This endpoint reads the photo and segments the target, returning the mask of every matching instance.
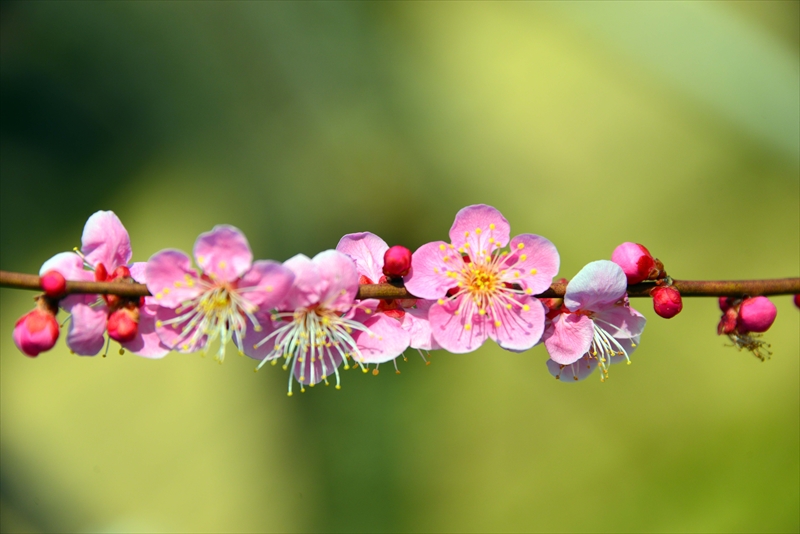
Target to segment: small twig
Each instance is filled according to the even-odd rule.
[[[785,278],[779,279],[728,281],[704,281],[672,280],[672,285],[679,290],[683,297],[702,297],[800,294],[800,278]],[[128,297],[138,297],[151,295],[144,284],[132,283],[67,281],[65,293],[112,294]],[[357,299],[412,299],[416,297],[409,293],[400,283],[394,284],[385,283],[360,285]],[[38,275],[0,271],[0,287],[35,290],[41,291],[40,279]],[[652,281],[628,286],[628,296],[633,297],[648,297],[651,289],[656,286]],[[535,296],[541,298],[558,298],[564,296],[567,284],[554,282],[548,290]]]

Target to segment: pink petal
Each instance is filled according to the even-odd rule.
[[[349,256],[355,263],[359,275],[363,275],[377,283],[377,282],[383,275],[383,268],[384,254],[389,248],[385,241],[376,235],[369,232],[348,234],[341,238],[336,248],[336,250]]]
[[[77,304],[72,308],[69,329],[66,342],[68,346],[74,353],[84,356],[94,356],[102,349],[105,343],[105,334],[108,309],[104,306],[91,307],[85,304]]]
[[[551,374],[562,382],[569,383],[580,381],[589,376],[596,368],[598,363],[596,358],[590,358],[587,354],[578,360],[570,364],[564,365],[557,363],[551,359],[546,362],[548,370]]]
[[[129,267],[133,280],[137,282],[142,284],[146,284],[146,274],[147,262],[133,262]]]
[[[270,310],[282,302],[291,288],[295,277],[292,271],[280,263],[269,260],[257,260],[253,265],[251,269],[242,277],[237,286],[237,291],[241,297],[255,305],[266,310]]]
[[[115,213],[111,211],[98,211],[87,220],[83,232],[81,249],[88,263],[93,266],[103,263],[109,273],[113,272],[118,266],[127,266],[132,256],[129,234]]]
[[[392,360],[404,352],[409,346],[410,340],[409,333],[404,330],[398,321],[381,314],[364,321],[364,325],[368,328],[369,332],[358,331],[353,333],[353,337],[361,353],[362,358],[361,362],[366,364],[371,363],[382,363]]]
[[[358,290],[358,274],[354,261],[343,253],[333,250],[327,250],[316,255],[312,260],[316,266],[321,280],[323,284],[320,299],[320,303],[323,307],[343,312],[349,310],[353,304]]]
[[[196,240],[193,253],[197,264],[205,274],[218,280],[231,282],[236,280],[244,274],[252,265],[253,256],[247,240],[240,230],[230,225],[217,225],[210,232],[202,233]]]
[[[405,287],[415,296],[424,299],[436,299],[444,297],[449,289],[456,286],[456,280],[447,276],[447,271],[458,271],[463,265],[463,260],[458,252],[442,241],[425,244],[412,255],[412,266],[410,272],[404,279]],[[443,261],[445,257],[449,258],[448,262]]]
[[[517,352],[528,350],[538,343],[544,330],[545,312],[543,305],[535,298],[524,296],[517,300],[524,306],[528,306],[528,311],[515,307],[509,310],[501,306],[494,307],[495,318],[490,318],[488,314],[483,317],[489,337],[494,340],[504,349]],[[500,326],[496,326],[495,320],[500,321]]]
[[[175,309],[158,306],[156,313],[156,333],[163,344],[173,350],[184,353],[192,353],[205,347],[207,339],[207,335],[199,335],[193,342],[192,339],[197,329],[197,327],[183,334],[184,327],[189,323],[188,319],[180,323],[164,324],[168,321],[177,317]]]
[[[140,313],[137,334],[135,338],[129,342],[120,344],[130,352],[139,356],[154,359],[162,358],[171,350],[165,345],[161,341],[155,330],[156,312],[157,306],[152,305],[148,306],[146,305],[139,308]]]
[[[550,241],[543,237],[531,234],[521,234],[512,239],[510,245],[511,251],[503,263],[508,271],[520,274],[513,280],[521,285],[523,289],[530,289],[530,294],[534,295],[542,292],[549,288],[559,269],[560,259],[556,248]]]
[[[594,328],[592,320],[587,315],[569,314],[559,314],[545,331],[542,338],[551,359],[559,364],[567,365],[576,361],[590,350],[594,334]]]
[[[73,252],[63,252],[56,255],[46,261],[42,266],[39,274],[42,275],[49,271],[54,270],[58,272],[68,281],[94,281],[95,278],[93,273],[84,269],[83,259],[77,254]],[[60,300],[59,306],[67,311],[71,311],[76,304],[90,304],[96,301],[99,296],[91,294],[72,294]]]
[[[465,246],[465,251],[473,257],[483,250],[488,254],[507,245],[509,241],[510,231],[510,225],[503,215],[495,208],[487,205],[480,204],[466,207],[458,212],[449,234],[451,242],[457,250]],[[490,243],[490,238],[494,240]]]
[[[475,318],[470,318],[471,329],[465,329],[465,317],[453,314],[458,308],[458,301],[446,301],[444,305],[434,304],[429,311],[429,319],[434,339],[444,349],[452,353],[466,353],[478,349],[488,337],[482,320],[472,320],[479,317],[476,313]]]
[[[621,267],[609,260],[599,260],[590,263],[583,267],[575,277],[568,283],[564,300],[566,307],[571,311],[584,310],[599,311],[614,303],[625,296],[627,287],[627,279]]]
[[[196,272],[192,269],[189,257],[181,251],[172,249],[167,249],[158,252],[151,257],[147,263],[145,274],[148,289],[160,306],[174,308],[180,306],[182,302],[192,300],[202,293],[203,289],[198,282]]]
[[[321,294],[324,286],[318,271],[317,265],[305,255],[299,254],[284,262],[284,266],[291,270],[295,276],[294,282],[285,299],[279,306],[280,309],[285,310],[292,311],[319,303]]]
[[[410,339],[410,348],[426,350],[436,350],[441,348],[433,337],[430,322],[428,316],[430,308],[436,301],[418,300],[415,308],[404,308],[405,314],[401,320],[401,326],[409,333]]]
[[[335,374],[335,370],[342,362],[342,358],[338,351],[326,348],[324,348],[321,354],[316,351],[313,357],[314,361],[311,361],[312,357],[308,351],[295,361],[293,371],[297,381],[304,385],[313,385],[323,381],[323,377],[327,378]]]
[[[640,336],[645,328],[646,318],[640,313],[634,309],[624,305],[613,305],[599,312],[594,313],[593,318],[597,325],[618,340]]]
[[[258,321],[261,328],[260,332],[256,331],[255,327],[248,321],[247,329],[242,343],[244,352],[248,357],[259,360],[266,358],[274,349],[275,336],[271,337],[265,343],[259,345],[260,342],[271,335],[275,330],[288,323],[281,321],[273,323],[269,313],[258,313],[254,315]]]

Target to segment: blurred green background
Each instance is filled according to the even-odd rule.
[[[248,236],[256,257],[281,260],[334,247],[344,233],[367,230],[412,248],[445,237],[457,210],[471,203],[491,203],[509,219],[513,233],[541,233],[559,246],[565,278],[625,241],[644,242],[678,279],[800,276],[800,11],[798,1],[726,3],[167,3],[1,2],[0,233],[3,269],[34,273],[51,254],[78,246],[84,221],[99,208],[115,210],[129,230],[137,262],[166,246],[190,250],[197,235],[222,222],[238,226]],[[683,313],[669,322],[657,318],[646,299],[633,302],[650,320],[632,366],[616,366],[604,385],[595,376],[577,385],[558,383],[546,372],[543,347],[518,355],[489,344],[471,355],[433,354],[430,367],[410,352],[400,375],[347,373],[341,392],[320,387],[290,399],[285,394],[287,375],[277,367],[254,375],[254,361],[231,355],[222,366],[198,355],[172,354],[159,362],[111,352],[106,359],[72,357],[63,344],[33,360],[16,351],[11,336],[14,320],[32,307],[32,292],[3,289],[0,365],[0,526],[5,532],[248,531],[665,531],[796,532],[800,529],[800,315],[787,297],[777,297],[778,320],[767,336],[775,356],[764,364],[714,335],[719,313],[714,299],[687,299]]]

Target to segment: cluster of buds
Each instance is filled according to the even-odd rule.
[[[657,285],[650,292],[653,299],[654,310],[660,317],[668,319],[673,317],[682,311],[683,306],[680,292],[671,285],[671,280],[667,275],[662,262],[656,258],[654,258],[646,247],[638,243],[626,242],[618,246],[612,254],[612,261],[621,266],[626,275],[628,284],[632,285],[647,281],[655,281]]]
[[[770,300],[762,296],[748,298],[719,297],[719,308],[723,313],[717,328],[718,335],[727,335],[735,347],[751,351],[755,356],[763,361],[771,356],[769,349],[770,345],[759,339],[760,335],[767,331],[774,323],[777,313],[777,308]],[[799,299],[795,295],[795,304]]]
[[[69,313],[67,343],[73,354],[95,356],[113,340],[135,355],[158,359],[172,351],[190,353],[217,347],[215,359],[223,363],[227,345],[234,345],[239,353],[260,361],[256,371],[269,362],[290,371],[288,394],[297,382],[301,391],[332,378],[339,389],[341,368],[377,372],[380,364],[396,361],[409,348],[418,351],[427,364],[426,352],[441,349],[457,354],[471,352],[490,339],[506,350],[523,353],[541,342],[550,356],[545,366],[557,380],[578,382],[599,368],[601,382],[608,378],[610,363],[631,362],[630,355],[637,349],[647,320],[629,304],[628,287],[648,282],[656,314],[667,319],[680,313],[683,299],[662,265],[642,244],[627,242],[616,247],[609,260],[591,261],[570,280],[560,277],[558,298],[544,298],[559,270],[560,258],[555,245],[542,236],[524,233],[511,238],[509,223],[495,207],[475,204],[458,211],[447,240],[424,244],[414,252],[403,246],[391,246],[371,232],[346,234],[333,250],[323,251],[312,258],[299,254],[284,262],[255,259],[243,232],[233,226],[219,225],[197,237],[192,256],[173,248],[156,252],[147,262],[131,263],[130,235],[112,211],[96,212],[85,224],[81,249],[58,254],[42,265],[40,283],[45,294],[37,298],[37,307],[17,321],[13,339],[22,352],[32,357],[52,348],[59,338],[58,308]],[[770,354],[757,336],[768,329],[775,318],[775,307],[765,297],[720,300],[723,316],[718,329],[738,347],[752,350],[761,360]],[[70,293],[67,281],[144,283],[150,295],[139,297]],[[358,298],[360,285],[388,283],[408,289],[405,298]]]

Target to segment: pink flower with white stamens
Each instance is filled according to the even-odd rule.
[[[232,339],[242,355],[244,351],[243,338],[251,331],[260,331],[262,327],[255,314],[261,311],[268,311],[283,299],[292,285],[294,275],[278,262],[266,260],[253,261],[253,255],[245,237],[235,226],[217,225],[209,232],[201,234],[195,242],[194,256],[200,272],[192,268],[190,258],[181,251],[172,249],[162,250],[151,257],[146,266],[146,283],[157,304],[155,331],[165,345],[181,352],[192,352],[205,348],[207,352],[210,344],[218,340],[219,346],[215,359],[221,363],[224,359],[226,344]]]
[[[124,314],[126,325],[123,336],[121,330],[115,327],[109,330],[109,337],[118,341],[122,347],[137,355],[152,358],[161,358],[170,351],[161,343],[154,331],[155,323],[155,313],[149,306],[152,298],[136,299],[122,298],[116,295],[72,294],[60,299],[59,306],[71,314],[66,343],[75,354],[93,356],[100,352],[106,343],[105,335],[109,319],[113,318],[112,325],[119,324],[117,318]],[[113,211],[98,211],[88,219],[83,231],[81,251],[59,253],[41,265],[40,274],[44,277],[51,276],[53,271],[72,281],[137,281],[143,284],[143,262],[130,264],[132,253],[128,232]]]
[[[390,248],[385,241],[370,231],[345,235],[335,248],[350,257],[355,263],[359,278],[359,284],[387,283],[385,259],[390,250],[396,251],[389,254],[392,258],[398,257],[401,268],[407,269],[404,264],[405,255],[399,246]],[[379,301],[376,311],[398,320],[404,330],[410,333],[410,348],[422,350],[434,350],[440,348],[432,336],[428,315],[428,311],[433,302],[420,299],[391,299]]]
[[[259,315],[265,325],[264,333],[248,332],[245,341],[245,353],[253,358],[262,360],[257,370],[270,360],[274,366],[280,358],[284,360],[284,369],[292,369],[289,379],[288,395],[292,395],[292,376],[300,383],[302,392],[305,385],[313,386],[320,382],[328,383],[328,377],[335,374],[336,388],[340,388],[339,366],[344,362],[344,370],[351,367],[350,360],[366,372],[365,364],[388,362],[400,354],[409,346],[409,334],[402,329],[397,321],[376,312],[379,303],[374,298],[355,304],[359,277],[354,261],[339,251],[327,250],[310,259],[303,255],[297,255],[283,264],[295,274],[294,284],[284,300],[271,315]]]
[[[499,211],[488,205],[473,205],[459,211],[450,232],[451,243],[435,242],[424,245],[413,254],[411,271],[405,279],[406,289],[419,298],[438,300],[429,310],[429,318],[434,338],[442,348],[454,353],[463,353],[475,350],[488,338],[495,340],[502,348],[513,351],[523,351],[532,347],[540,340],[544,327],[545,309],[533,296],[548,289],[559,268],[559,256],[554,245],[548,240],[538,235],[520,234],[509,241],[510,226]]]
[[[547,327],[542,339],[550,355],[548,369],[558,379],[567,370],[574,380],[582,380],[598,365],[602,370],[601,382],[607,378],[609,364],[625,360],[630,363],[629,357],[638,345],[646,320],[641,314],[629,306],[626,293],[627,279],[621,267],[612,261],[600,260],[588,264],[568,283],[562,305],[548,312]]]

